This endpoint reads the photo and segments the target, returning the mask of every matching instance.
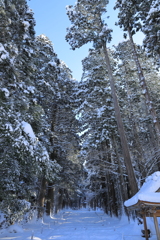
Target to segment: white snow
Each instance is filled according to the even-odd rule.
[[[26,34],[24,34],[23,37],[24,40],[28,38],[28,35]]]
[[[29,14],[34,12],[31,11],[33,10],[28,7],[26,13],[30,13]]]
[[[147,177],[144,183],[140,189],[133,197],[126,201],[125,201],[124,205],[127,207],[131,206],[135,204],[140,200],[142,201],[153,202],[157,203],[160,202],[160,192],[156,192],[160,187],[160,171],[158,171]]]
[[[54,61],[50,61],[49,63],[48,61],[48,65],[50,65],[54,67],[58,66],[57,65]]]
[[[35,89],[35,87],[33,86],[29,86],[27,87],[28,91],[31,91],[29,92],[34,93]]]
[[[8,124],[5,124],[6,129],[10,132],[13,132],[13,128],[11,124],[10,123],[6,123]]]
[[[1,56],[1,60],[2,58],[3,60],[8,58],[8,55],[6,54],[2,54]]]
[[[22,22],[24,26],[26,31],[27,31],[30,26],[30,23],[28,21],[24,21]]]
[[[102,107],[97,109],[97,117],[100,118],[104,112],[105,108],[103,105]]]
[[[30,124],[24,121],[22,121],[21,125],[22,123],[22,128],[24,132],[28,135],[29,135],[29,136],[34,142],[36,139],[36,137]]]
[[[122,217],[121,220],[117,218],[108,216],[102,211],[89,211],[89,209],[84,209],[80,210],[64,210],[60,212],[56,215],[51,217],[44,217],[43,221],[37,221],[34,219],[29,223],[27,223],[22,226],[17,224],[13,225],[7,230],[0,230],[0,240],[10,240],[14,239],[19,240],[27,240],[31,239],[36,240],[49,240],[53,239],[62,240],[140,240],[145,239],[141,237],[141,229],[143,229],[143,225],[138,225],[136,221],[132,221],[132,219],[129,223],[127,217]],[[156,240],[153,220],[151,218],[147,218],[147,223],[152,233],[151,240]]]
[[[142,94],[146,94],[147,90],[146,92],[146,89],[143,89],[142,92]]]
[[[22,227],[17,224],[13,224],[15,225],[12,225],[7,229],[9,233],[23,233],[23,231]]]
[[[158,7],[151,7],[151,8],[148,14],[147,21],[150,16],[151,15],[154,13],[159,12],[160,10],[160,6],[156,6]]]
[[[2,44],[0,42],[0,52],[3,52],[1,51],[5,52],[6,52],[6,51]]]
[[[28,94],[30,93],[26,90],[22,91],[27,94]]]
[[[9,58],[9,53],[5,50],[4,46],[0,43],[0,53],[2,53],[0,57],[2,60]]]
[[[8,97],[9,97],[10,94],[7,88],[2,88],[2,90],[7,98]]]

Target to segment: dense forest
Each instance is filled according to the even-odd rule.
[[[115,6],[119,11],[117,24],[124,30],[124,41],[109,49],[106,44],[112,41],[112,30],[107,27],[107,19],[102,17],[106,14],[108,0],[77,0],[74,6],[67,6],[67,14],[71,24],[66,33],[66,40],[74,50],[91,41],[94,46],[88,50],[88,56],[82,60],[83,72],[80,83],[73,79],[71,71],[63,61],[59,59],[54,50],[52,43],[46,35],[35,36],[35,21],[32,10],[28,6],[26,0],[0,0],[0,107],[1,111],[0,118],[0,212],[4,220],[0,224],[6,226],[23,219],[29,220],[35,212],[38,218],[42,217],[44,213],[48,215],[57,213],[61,209],[68,207],[73,209],[86,207],[103,209],[105,213],[119,217],[124,213],[124,202],[138,191],[147,176],[160,169],[160,153],[159,149],[160,139],[160,18],[160,9],[159,0],[117,0]],[[133,35],[142,30],[145,36],[142,46],[134,44]]]

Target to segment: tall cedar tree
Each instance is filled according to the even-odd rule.
[[[139,3],[139,1],[132,0],[128,0],[120,1],[122,0],[117,0],[115,7],[115,9],[118,8],[119,10],[118,18],[119,18],[118,24],[123,30],[128,32],[129,37],[132,48],[134,59],[137,67],[137,71],[139,78],[140,85],[142,89],[142,92],[145,97],[146,101],[146,105],[152,117],[152,120],[154,124],[157,135],[158,140],[160,140],[160,126],[159,121],[150,96],[149,90],[147,86],[146,81],[141,65],[139,61],[138,56],[135,45],[133,40],[133,36],[141,27],[140,17],[138,15],[137,7]],[[126,33],[124,35],[126,38]]]
[[[34,27],[35,23],[32,12],[28,7],[25,0],[5,0],[0,2],[0,19],[2,20],[0,42],[0,65],[1,69],[0,74],[1,79],[0,84],[0,99],[1,107],[0,126],[1,138],[0,155],[2,161],[0,163],[0,207],[8,220],[11,223],[23,216],[24,212],[29,210],[32,203],[32,199],[38,195],[38,180],[43,174],[47,180],[54,181],[61,168],[55,159],[50,158],[50,148],[47,146],[50,141],[49,126],[51,125],[49,121],[50,113],[48,109],[52,106],[48,103],[52,100],[49,95],[49,100],[45,102],[39,99],[40,94],[42,100],[44,96],[47,97],[47,93],[48,88],[40,88],[39,79],[39,65],[37,50],[39,47],[38,42],[35,42]],[[45,69],[54,70],[54,60],[46,66],[46,62],[44,62]],[[50,89],[49,93],[53,92]]]
[[[112,72],[112,68],[110,62],[106,45],[107,42],[110,42],[111,38],[111,29],[108,29],[107,24],[102,20],[102,16],[106,11],[106,5],[108,4],[108,0],[95,0],[91,1],[89,0],[83,1],[85,0],[79,0],[74,7],[72,6],[67,6],[67,14],[73,26],[67,29],[66,41],[67,40],[71,46],[73,50],[80,47],[85,44],[89,42],[93,42],[93,45],[96,49],[101,48],[103,49],[109,77],[110,81],[110,85],[112,94],[112,98],[114,103],[115,114],[122,147],[124,159],[128,176],[129,183],[132,195],[134,195],[138,190],[137,184],[134,173],[131,160],[129,149],[124,129],[117,97],[115,88],[114,84],[114,80]]]
[[[119,174],[118,168],[122,166],[117,161],[118,156],[115,153],[115,147],[113,143],[113,138],[119,139],[119,135],[117,133],[117,128],[114,111],[113,103],[111,99],[111,90],[109,86],[109,80],[107,72],[103,50],[98,50],[90,49],[89,54],[82,62],[83,66],[83,75],[82,80],[79,85],[78,95],[82,102],[78,110],[82,120],[82,133],[81,137],[82,141],[82,156],[85,161],[85,167],[88,173],[85,179],[84,185],[87,192],[86,195],[87,201],[93,208],[98,207],[103,208],[106,213],[110,214],[121,215],[122,205],[121,197],[123,192],[119,191],[123,183],[118,181],[123,178],[123,174]],[[127,196],[124,200],[129,198]],[[110,52],[109,51],[111,57],[111,50]]]

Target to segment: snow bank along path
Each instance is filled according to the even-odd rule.
[[[130,224],[125,216],[120,220],[114,217],[112,218],[100,211],[92,211],[84,210],[74,211],[70,211],[64,211],[51,218],[47,217],[44,218],[43,223],[32,220],[32,222],[26,224],[21,227],[17,225],[12,226],[7,230],[0,231],[0,240],[27,240],[31,239],[36,240],[51,240],[55,239],[60,240],[138,240],[145,239],[141,237],[141,231],[142,225],[137,225],[137,222],[130,221]],[[150,240],[156,240],[156,236],[154,234]]]

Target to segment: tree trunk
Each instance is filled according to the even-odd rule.
[[[138,168],[138,172],[139,170],[142,177],[142,179],[145,179],[146,175],[146,174],[145,170],[144,165],[145,160],[144,162],[143,148],[140,142],[139,135],[137,129],[137,122],[134,115],[133,106],[130,100],[130,96],[127,101],[128,101],[128,106],[130,110],[128,116],[129,122],[132,127],[132,134],[134,141],[134,149],[136,152],[136,159],[137,164],[136,164]],[[129,90],[129,85],[127,79],[127,75],[125,81],[127,90],[127,94],[128,96],[130,95]],[[125,67],[125,71],[127,74],[127,69],[125,65],[125,61],[123,61],[124,69]],[[139,185],[141,187],[139,182],[138,186]]]
[[[47,180],[44,178],[43,178],[41,183],[41,187],[38,200],[38,218],[42,218],[43,217],[44,209],[45,197],[47,184]]]
[[[104,53],[109,76],[110,82],[111,92],[113,100],[115,112],[116,121],[117,121],[118,130],[120,137],[123,155],[126,167],[126,170],[128,175],[129,185],[131,190],[131,194],[132,196],[136,194],[138,190],[138,188],[134,173],[130,155],[129,149],[127,141],[125,134],[122,120],[120,112],[120,109],[118,101],[114,84],[114,78],[113,78],[111,66],[105,42],[103,44],[103,49]]]
[[[54,191],[54,209],[53,213],[56,214],[58,213],[58,207],[59,201],[58,203],[59,197],[59,190],[58,186],[55,186]]]
[[[121,194],[123,202],[127,200],[128,198],[126,184],[124,180],[123,174],[123,170],[121,165],[120,158],[118,151],[118,147],[114,136],[113,137],[113,143],[112,143],[114,147],[117,160],[118,164],[119,178],[120,184],[121,182],[120,186],[121,190]]]
[[[141,87],[142,87],[142,92],[145,97],[146,103],[147,108],[151,115],[153,120],[153,124],[154,124],[158,139],[159,141],[160,139],[160,126],[155,109],[154,110],[153,104],[150,97],[149,91],[147,86],[145,77],[144,77],[143,73],[138,57],[135,45],[133,41],[132,33],[131,32],[129,28],[128,27],[128,31],[131,45],[133,52],[134,60],[136,64],[138,74]]]
[[[63,205],[64,189],[63,191],[63,189],[59,189],[59,193],[58,204],[58,210],[61,210]]]
[[[49,217],[51,215],[53,211],[54,199],[54,192],[53,183],[49,183],[48,188],[47,200],[46,207],[46,213]]]

